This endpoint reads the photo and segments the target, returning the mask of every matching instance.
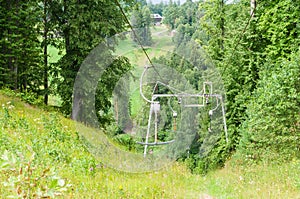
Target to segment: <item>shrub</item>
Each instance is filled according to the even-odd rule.
[[[66,183],[66,181],[58,176],[54,170],[47,167],[41,167],[41,165],[36,166],[34,163],[34,155],[33,153],[29,161],[25,159],[22,154],[17,155],[11,152],[5,151],[2,156],[0,162],[0,171],[5,177],[6,175],[6,180],[2,184],[10,191],[6,197],[13,198],[48,198],[58,196],[63,194],[71,185]]]
[[[248,105],[247,110],[248,119],[246,119],[241,130],[242,138],[240,146],[240,151],[247,159],[262,160],[275,160],[290,159],[295,156],[299,155],[300,127],[299,123],[300,119],[300,76],[299,53],[292,56],[292,60],[283,60],[275,64],[266,64],[265,68],[260,75],[260,80],[251,101]]]

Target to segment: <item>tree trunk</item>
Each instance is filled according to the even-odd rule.
[[[47,0],[44,0],[44,36],[43,34],[44,40],[44,81],[43,79],[44,85],[44,104],[48,105],[48,53],[47,49],[48,45],[48,29],[47,12]]]
[[[221,25],[220,29],[221,27],[221,42],[220,47],[223,52],[224,49],[224,45],[225,29],[225,14],[224,7],[225,3],[224,0],[221,0],[221,22],[220,27]]]
[[[14,55],[12,55],[13,59],[12,57],[12,63],[13,61],[12,65],[14,74],[14,90],[18,90],[20,88],[19,85],[19,77],[20,79],[18,72],[19,74],[18,60],[18,56],[16,52],[17,51],[14,51]],[[16,29],[16,30],[11,33],[17,35],[19,34],[19,33],[18,29]],[[15,23],[16,27],[19,27],[19,21],[16,19]],[[19,1],[17,0],[16,3],[16,9],[17,8],[21,7],[19,5]],[[15,15],[19,16],[19,11],[21,10],[17,9],[16,10],[16,11]],[[16,37],[18,38],[14,38],[18,41],[19,41],[19,37]],[[14,9],[13,7],[12,9]]]

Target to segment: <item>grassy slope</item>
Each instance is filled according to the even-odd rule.
[[[26,166],[32,154],[36,154],[32,163],[36,168],[32,174],[37,176],[47,168],[53,169],[54,172],[72,186],[67,188],[67,190],[62,192],[64,198],[201,198],[201,193],[205,193],[220,198],[300,198],[300,161],[295,161],[279,166],[277,165],[267,165],[269,166],[258,165],[250,167],[236,166],[228,163],[226,167],[220,170],[210,173],[206,176],[192,175],[183,164],[177,163],[170,167],[160,171],[156,172],[137,174],[124,173],[103,167],[96,167],[99,163],[85,148],[78,136],[76,131],[74,122],[61,116],[56,113],[44,111],[21,102],[17,97],[8,97],[0,93],[0,105],[3,105],[0,111],[0,153],[3,154],[5,149],[18,156],[22,156]],[[8,187],[1,183],[0,188],[1,197],[5,198],[10,194],[17,191],[17,186],[10,192]],[[7,182],[11,175],[8,175],[7,171],[0,170],[0,182]],[[41,187],[51,183],[51,180],[47,179],[40,183]],[[21,163],[14,165],[11,169],[19,170]],[[10,103],[14,106],[7,110]],[[0,161],[0,165],[4,162]]]
[[[65,197],[76,198],[141,198],[142,195],[145,198],[181,198],[192,193],[189,188],[191,178],[198,178],[192,176],[182,165],[176,164],[174,166],[158,172],[142,174],[130,174],[117,171],[103,167],[96,167],[100,162],[94,159],[81,142],[77,135],[74,122],[61,116],[56,113],[47,112],[23,103],[14,97],[10,97],[0,94],[0,104],[4,106],[0,111],[0,140],[1,146],[0,151],[2,155],[6,150],[24,157],[24,162],[28,162],[32,154],[36,154],[34,159],[37,175],[47,168],[53,168],[56,173],[72,185],[67,191],[63,193]],[[9,187],[6,187],[1,184],[0,189],[1,196],[5,198],[10,194]],[[9,181],[9,175],[2,170],[0,173],[0,182],[5,182]],[[4,107],[8,108],[11,104],[14,107],[8,110],[9,118]],[[10,169],[19,170],[19,163]],[[50,180],[42,182],[46,184],[51,184]],[[194,179],[193,183],[198,183]],[[13,191],[17,192],[17,187]]]
[[[15,154],[18,160],[15,164],[10,165],[9,171],[2,168],[5,161],[0,161],[0,198],[5,198],[9,195],[16,194],[20,188],[25,189],[27,185],[20,182],[15,182],[12,187],[3,185],[15,176],[24,181],[28,175],[21,175],[19,171],[21,167],[25,168],[29,161],[36,168],[30,176],[39,177],[48,168],[52,169],[55,175],[59,176],[72,186],[60,191],[64,198],[201,198],[203,193],[219,198],[300,198],[300,162],[296,160],[282,165],[265,165],[243,166],[229,161],[225,168],[212,172],[205,176],[194,175],[189,172],[183,164],[177,163],[170,167],[156,172],[137,174],[125,173],[101,166],[97,166],[100,162],[89,153],[76,132],[75,123],[54,112],[47,112],[24,103],[14,96],[8,96],[0,91],[0,110],[0,156],[7,150],[11,154]],[[146,59],[139,59],[144,56],[140,50],[136,50],[133,44],[130,40],[121,41],[117,54],[125,53],[136,66],[135,76],[139,76]],[[158,27],[154,32],[154,47],[168,50],[172,49],[172,43],[166,32],[162,33],[164,27]],[[37,191],[39,187],[51,186],[53,181],[49,173],[49,177],[39,180],[39,184],[30,188],[31,192]],[[155,49],[148,49],[150,56],[162,55],[162,51]],[[131,98],[139,104],[139,93],[134,91]],[[131,86],[133,91],[136,86],[134,82]],[[133,112],[139,112],[137,106]],[[57,54],[53,49],[53,54]],[[34,158],[31,157],[36,154]]]
[[[132,40],[128,34],[125,40],[120,40],[116,49],[116,54],[119,55],[126,56],[130,61],[134,68],[132,72],[136,79],[136,80],[131,82],[130,88],[131,92],[130,95],[132,104],[135,104],[130,108],[132,108],[131,113],[134,118],[142,108],[143,100],[140,96],[139,89],[139,78],[142,73],[144,65],[148,63],[147,58],[139,46],[134,42]],[[151,59],[155,57],[157,58],[171,52],[174,47],[170,33],[167,28],[168,27],[162,26],[156,26],[151,28],[152,37],[153,45],[145,47],[148,54]]]

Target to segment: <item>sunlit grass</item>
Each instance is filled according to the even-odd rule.
[[[225,168],[208,174],[205,178],[208,182],[206,186],[209,194],[216,196],[219,198],[300,198],[300,189],[299,185],[300,171],[300,160],[296,160],[289,163],[284,163],[281,165],[249,165],[245,166],[239,165],[235,165],[231,162],[226,164]]]
[[[65,53],[65,51],[60,52],[60,50],[54,46],[50,45],[48,47],[48,52],[49,56],[48,59],[49,65],[51,65],[57,63]],[[56,95],[50,94],[48,98],[49,98],[48,104],[52,106],[61,106],[62,102],[60,97]],[[53,84],[53,78],[51,75],[49,78],[49,85]],[[53,66],[52,66],[50,67],[55,67]]]
[[[128,173],[117,171],[100,164],[101,160],[93,156],[80,145],[77,138],[75,122],[65,118],[56,113],[47,112],[24,103],[15,97],[10,97],[0,94],[0,105],[12,104],[14,108],[10,110],[12,118],[5,124],[3,120],[4,114],[3,109],[0,110],[0,131],[1,139],[6,139],[13,143],[15,143],[24,155],[29,157],[32,152],[29,149],[33,147],[32,139],[46,144],[42,147],[48,151],[56,150],[59,145],[65,152],[72,162],[68,163],[59,160],[55,161],[49,161],[52,159],[43,159],[35,158],[39,166],[45,165],[55,170],[59,176],[60,176],[72,185],[64,194],[64,198],[179,198],[201,198],[202,194],[207,194],[219,198],[300,198],[300,163],[298,159],[281,165],[241,165],[236,161],[230,160],[224,168],[209,173],[205,176],[191,174],[183,163],[175,163],[171,166],[155,172],[141,173]],[[60,131],[69,141],[49,143],[47,144],[44,139],[49,135],[49,129],[45,129],[44,122],[51,122],[54,113],[58,118],[52,125]],[[0,189],[0,196],[7,196],[8,192],[7,188],[1,184]],[[6,178],[0,170],[0,182],[4,182]],[[96,166],[90,163],[94,159]],[[46,153],[44,157],[49,157]]]
[[[54,63],[58,62],[61,57],[65,54],[65,51],[62,51],[60,54],[60,50],[54,46],[50,45],[48,47],[48,52],[49,56],[48,59],[50,64],[53,63]]]
[[[139,94],[140,78],[145,65],[149,64],[146,56],[139,45],[133,41],[130,35],[127,35],[126,39],[120,40],[116,49],[116,54],[119,55],[126,56],[130,61],[134,68],[132,72],[135,78],[135,79],[130,82],[130,98],[132,106],[131,107],[131,113],[134,118],[142,107],[143,101]],[[153,43],[154,45],[145,47],[147,53],[151,59],[159,57],[165,55],[173,49],[174,45],[172,41],[172,38],[169,33],[167,28],[164,26],[156,26],[151,28]]]

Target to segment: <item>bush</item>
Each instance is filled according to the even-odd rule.
[[[260,75],[260,80],[251,101],[247,107],[247,113],[248,119],[246,119],[241,130],[242,138],[240,145],[239,150],[244,157],[248,159],[256,160],[287,160],[299,155],[300,127],[300,74],[299,53],[294,55],[293,55],[291,60],[283,60],[275,64],[266,64],[265,68]]]

